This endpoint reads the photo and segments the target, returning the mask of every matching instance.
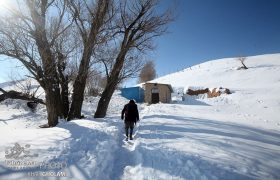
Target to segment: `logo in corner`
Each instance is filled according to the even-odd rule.
[[[15,143],[13,147],[11,148],[7,148],[5,152],[6,156],[5,154],[6,159],[23,159],[27,157],[38,157],[38,154],[31,154],[29,149],[31,145],[27,144],[25,146],[21,146],[19,143]]]

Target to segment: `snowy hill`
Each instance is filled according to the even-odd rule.
[[[204,101],[208,103],[223,106],[226,108],[230,106],[237,106],[230,109],[234,112],[229,112],[229,114],[234,113],[239,113],[239,110],[243,112],[245,116],[254,116],[247,121],[241,120],[244,123],[256,124],[263,127],[280,130],[280,118],[279,120],[280,110],[280,54],[272,54],[270,55],[263,55],[248,57],[246,58],[245,63],[249,69],[245,70],[238,70],[236,69],[242,65],[236,58],[232,58],[220,59],[206,62],[163,77],[156,79],[150,82],[166,83],[171,84],[176,90],[191,86],[199,86],[211,88],[216,87],[223,87],[228,88],[234,93],[229,96],[225,96],[217,98],[205,100]],[[235,118],[233,121],[238,122]]]
[[[182,85],[205,86],[220,86],[227,87],[233,89],[248,89],[264,87],[265,88],[275,88],[275,85],[279,87],[280,79],[278,75],[280,68],[280,54],[273,54],[269,55],[263,55],[248,57],[246,58],[245,63],[249,69],[247,70],[238,70],[236,69],[242,65],[236,58],[230,58],[214,60],[190,67],[178,72],[158,78],[150,82],[162,82],[171,84],[174,87],[181,87]]]
[[[113,180],[117,179],[132,180],[167,180],[178,180],[185,179],[189,180],[246,179],[280,179],[280,94],[280,54],[274,54],[250,57],[244,63],[250,68],[246,70],[236,70],[241,64],[233,58],[210,61],[157,79],[152,82],[170,83],[177,91],[189,86],[218,87],[228,88],[234,93],[213,98],[188,99],[167,104],[138,104],[140,116],[140,121],[135,128],[134,141],[124,142],[125,137],[120,112],[128,100],[120,96],[120,92],[116,91],[111,101],[107,117],[102,119],[94,119],[93,114],[97,106],[98,98],[86,97],[83,106],[83,113],[87,117],[69,122],[60,121],[57,127],[46,129],[41,129],[37,127],[46,122],[46,110],[43,105],[39,105],[36,112],[31,112],[26,106],[26,102],[19,100],[6,100],[0,103],[0,179],[91,179]],[[3,89],[14,89],[10,83],[0,84]]]

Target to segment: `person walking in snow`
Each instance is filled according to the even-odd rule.
[[[136,125],[136,122],[139,121],[139,114],[137,106],[134,100],[130,100],[128,104],[125,105],[123,109],[121,114],[121,118],[122,120],[124,119],[125,126],[126,140],[128,140],[128,132],[130,128],[130,140],[133,140],[132,136],[133,132],[134,125]]]

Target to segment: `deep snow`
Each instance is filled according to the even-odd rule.
[[[128,100],[120,96],[119,92],[115,93],[109,107],[108,117],[101,119],[93,119],[93,114],[99,99],[87,96],[84,103],[83,112],[87,118],[68,122],[61,121],[57,127],[48,129],[41,129],[37,126],[46,123],[46,110],[41,104],[35,113],[30,112],[23,100],[6,100],[0,104],[0,179],[58,179],[62,177],[45,176],[48,171],[53,176],[64,174],[69,179],[172,179],[280,179],[280,98],[279,94],[280,90],[280,54],[249,57],[245,62],[249,70],[235,70],[241,65],[233,58],[210,61],[155,80],[152,82],[171,83],[176,92],[188,86],[219,87],[229,88],[234,94],[209,99],[203,98],[188,98],[182,102],[177,94],[177,101],[170,104],[137,104],[140,111],[140,122],[135,129],[134,140],[127,143],[123,141],[125,137],[120,113],[123,106]],[[37,166],[30,167],[7,164],[12,160],[5,157],[16,143],[23,147],[28,144],[31,148],[27,148],[34,157],[27,157],[13,161],[35,161]],[[0,86],[7,89],[11,88],[10,84],[6,83]],[[52,163],[59,167],[46,166]],[[40,176],[34,176],[37,172],[41,172]],[[61,169],[58,165],[64,165]]]

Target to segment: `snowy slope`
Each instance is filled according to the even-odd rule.
[[[217,98],[205,100],[205,103],[221,107],[223,109],[230,109],[229,116],[234,112],[238,117],[243,116],[245,117],[240,117],[238,122],[243,123],[280,130],[280,121],[279,117],[280,113],[280,54],[273,54],[269,55],[264,55],[248,57],[245,61],[245,63],[249,69],[247,70],[235,70],[242,65],[236,58],[231,58],[215,60],[203,63],[166,76],[156,79],[150,82],[169,83],[176,89],[182,89],[189,86],[199,86],[211,88],[214,87],[221,87],[228,88],[234,93],[229,96],[224,96]],[[238,121],[233,118],[234,123]],[[231,117],[227,120],[230,121]]]
[[[263,55],[248,57],[246,58],[245,63],[249,69],[247,70],[235,70],[242,65],[236,58],[230,58],[214,60],[190,67],[178,72],[164,76],[152,81],[153,82],[162,82],[168,83],[175,87],[181,87],[182,85],[205,86],[220,86],[237,89],[244,89],[259,88],[265,85],[269,85],[269,87],[275,87],[275,83],[279,85],[280,81],[279,77],[274,73],[279,73],[280,65],[280,54],[272,54],[270,55]]]
[[[280,98],[279,94],[280,90],[280,54],[249,57],[245,62],[249,70],[235,70],[241,65],[233,58],[210,61],[154,80],[154,82],[169,83],[177,90],[189,86],[218,87],[222,86],[231,89],[234,94],[208,99],[189,99],[168,104],[137,104],[140,112],[140,123],[135,127],[134,141],[124,142],[123,122],[120,118],[120,112],[128,100],[120,96],[119,92],[115,93],[110,103],[108,114],[106,118],[96,119],[92,116],[97,106],[98,98],[86,97],[83,107],[83,113],[87,118],[68,122],[61,121],[57,127],[48,129],[41,129],[37,126],[46,123],[46,110],[44,106],[40,105],[35,113],[30,112],[24,101],[8,99],[0,104],[0,179],[97,179],[108,180],[122,179],[126,180],[189,179],[207,180],[226,179],[280,179]],[[29,156],[18,159],[10,159],[4,156],[11,153],[16,143],[30,152]],[[0,84],[5,89],[12,89],[11,84]],[[11,164],[11,160],[25,165]],[[25,154],[21,153],[21,157]],[[36,162],[35,166],[32,162]]]

